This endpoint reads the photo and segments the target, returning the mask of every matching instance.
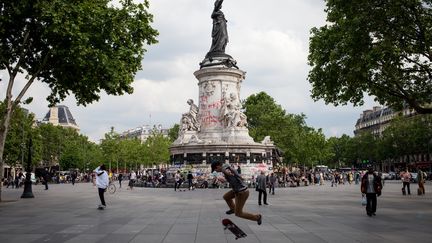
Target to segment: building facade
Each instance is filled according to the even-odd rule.
[[[355,126],[354,135],[356,136],[363,132],[367,132],[372,134],[376,136],[381,136],[383,131],[390,125],[391,120],[400,115],[407,117],[411,117],[417,115],[415,111],[411,109],[404,109],[401,111],[395,111],[391,108],[387,107],[376,106],[372,109],[364,110],[360,117],[357,121]]]
[[[42,120],[41,123],[48,123],[52,124],[56,126],[61,126],[65,128],[71,128],[79,132],[80,130],[79,126],[77,125],[76,121],[73,116],[68,107],[63,105],[59,105],[57,106],[51,107],[50,109]]]
[[[142,142],[146,142],[147,138],[155,134],[161,134],[165,137],[168,137],[169,129],[163,128],[161,124],[157,125],[153,125],[155,126],[147,125],[143,125],[136,128],[125,131],[120,134],[120,138],[125,139],[138,139]]]
[[[407,108],[400,111],[394,111],[392,108],[376,106],[372,109],[363,111],[356,123],[354,132],[355,136],[365,132],[373,134],[377,137],[382,136],[383,131],[390,126],[392,120],[399,116],[407,118],[413,117],[419,114],[412,109]],[[419,154],[409,154],[395,158],[389,158],[379,162],[377,169],[384,171],[398,171],[407,167],[411,170],[415,170],[419,168],[428,171],[432,171],[432,161],[430,160],[431,154],[427,153]]]

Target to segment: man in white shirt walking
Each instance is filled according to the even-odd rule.
[[[137,177],[136,173],[132,170],[130,174],[129,186],[130,190],[132,190],[135,182],[137,178]]]
[[[101,210],[106,208],[106,204],[104,199],[104,195],[105,191],[109,184],[109,181],[108,174],[106,171],[105,165],[103,164],[102,164],[94,170],[94,171],[96,175],[96,185],[98,188],[98,192],[100,199],[101,203],[102,204],[98,206],[98,209],[102,209]]]

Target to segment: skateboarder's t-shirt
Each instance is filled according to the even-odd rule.
[[[224,173],[225,178],[229,183],[234,192],[238,192],[243,191],[247,189],[247,187],[236,170],[232,169],[229,164],[225,164],[222,166],[222,170],[224,171],[228,169],[232,172],[233,175],[228,175]]]

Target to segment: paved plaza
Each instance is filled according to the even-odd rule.
[[[158,242],[191,243],[263,242],[267,243],[286,242],[335,242],[339,243],[354,242],[431,242],[432,216],[432,191],[430,182],[426,186],[426,196],[419,197],[414,193],[410,196],[401,196],[400,182],[387,182],[384,187],[383,194],[378,200],[377,217],[368,217],[360,202],[361,196],[358,185],[349,185],[334,187],[328,185],[293,188],[277,188],[276,195],[269,195],[269,206],[257,206],[257,194],[253,189],[245,208],[247,212],[263,214],[263,223],[260,227],[254,222],[225,215],[227,208],[222,196],[226,189],[201,189],[193,191],[176,192],[172,189],[135,188],[131,191],[124,188],[118,189],[116,194],[106,194],[107,209],[101,211],[96,209],[98,202],[97,191],[92,184],[84,183],[73,186],[69,184],[51,185],[49,190],[45,191],[42,185],[33,186],[34,199],[19,199],[23,189],[4,189],[3,196],[7,202],[0,203],[0,242],[105,242],[125,242],[154,243]],[[229,231],[225,232],[221,225],[221,218],[230,218],[248,234],[247,238],[236,240]],[[411,192],[416,192],[418,185],[412,184]]]

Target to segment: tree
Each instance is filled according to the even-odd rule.
[[[334,168],[342,167],[347,165],[349,161],[349,159],[352,153],[353,152],[349,150],[349,144],[352,139],[352,138],[345,134],[344,134],[340,137],[330,137],[327,141],[329,146],[331,150],[331,155],[329,159],[332,160],[328,163],[334,165]]]
[[[85,171],[91,164],[93,169],[94,163],[90,163],[94,157],[100,157],[98,152],[94,148],[94,144],[88,141],[88,139],[86,136],[76,133],[72,133],[72,136],[63,136],[65,141],[63,145],[62,151],[59,157],[59,163],[62,170],[76,169],[80,169],[81,171]]]
[[[428,144],[432,136],[432,115],[423,115],[409,118],[403,117],[398,117],[392,121],[390,125],[383,133],[381,140],[381,146],[380,150],[382,151],[381,156],[382,159],[395,158],[408,155],[421,154],[427,154],[428,150]]]
[[[6,70],[9,76],[5,99],[6,110],[0,115],[0,171],[3,171],[3,158],[4,146],[10,122],[11,115],[33,82],[38,81],[46,83],[51,89],[51,93],[47,99],[52,105],[64,99],[69,94],[74,94],[78,104],[85,105],[99,99],[99,93],[103,90],[110,95],[120,95],[134,92],[131,84],[137,71],[141,68],[141,62],[145,53],[144,44],[150,45],[156,43],[157,31],[150,26],[153,17],[147,10],[149,5],[147,0],[140,4],[135,4],[130,1],[121,1],[121,7],[114,7],[109,0],[85,0],[79,1],[57,0],[24,0],[20,1],[0,0],[0,70]],[[12,90],[19,73],[24,73],[27,83],[13,100]],[[0,179],[4,175],[0,172]]]
[[[276,146],[282,150],[284,154],[284,162],[289,163],[287,162],[310,165],[315,161],[324,161],[329,155],[329,151],[327,148],[325,137],[320,129],[316,130],[306,125],[305,119],[305,115],[287,114],[283,108],[275,102],[273,98],[264,92],[259,93],[249,96],[243,103],[245,111],[244,112],[248,119],[248,124],[250,135],[256,141],[260,141],[266,136],[271,136]]]
[[[327,0],[327,25],[311,29],[309,60],[309,65],[313,66],[309,74],[309,80],[312,85],[312,96],[315,100],[322,99],[327,103],[346,105],[349,101],[355,105],[362,105],[364,94],[374,96],[377,102],[399,109],[406,103],[419,113],[432,113],[432,2],[427,0],[384,1],[367,0]]]
[[[249,96],[243,103],[245,116],[246,114],[248,121],[249,134],[256,141],[262,141],[265,136],[270,136],[275,143],[284,153],[285,162],[291,159],[292,155],[291,151],[295,142],[295,136],[304,124],[304,115],[286,114],[286,111],[270,96],[266,92],[262,92]]]
[[[144,150],[145,150],[144,146],[139,139],[135,138],[131,139],[124,139],[119,141],[118,146],[119,146],[118,151],[119,151],[118,160],[119,166],[124,165],[124,167],[133,168],[137,170],[138,169],[138,165],[145,164],[145,158],[146,158]]]
[[[41,159],[43,163],[51,166],[59,162],[60,156],[62,151],[64,151],[64,145],[66,140],[65,136],[65,132],[61,126],[55,126],[51,124],[41,124],[37,129],[40,136],[41,155]]]
[[[33,134],[32,128],[34,117],[34,115],[30,113],[26,110],[18,107],[14,111],[12,115],[10,127],[9,134],[8,138],[5,143],[4,162],[11,166],[15,166],[16,164],[20,164],[24,167],[23,162],[25,162],[25,158],[27,153],[27,144],[29,137]],[[5,109],[4,103],[0,102],[0,112]]]
[[[170,138],[166,137],[162,134],[154,132],[151,136],[150,135],[144,143],[143,146],[145,148],[146,154],[146,164],[150,166],[154,164],[159,164],[168,162],[170,160],[170,156],[169,147],[170,146],[172,142]]]
[[[168,130],[168,136],[171,140],[173,142],[178,138],[178,134],[180,129],[180,125],[178,124],[174,124],[174,126]]]
[[[261,141],[264,137],[270,135],[274,140],[276,134],[280,133],[276,131],[278,126],[282,125],[285,118],[286,112],[280,105],[276,104],[275,100],[265,92],[261,92],[250,96],[243,102],[243,105],[245,110],[244,112],[247,117],[248,123],[249,132],[252,138],[253,138],[257,141]]]
[[[119,134],[114,131],[114,127],[111,127],[111,131],[110,132],[105,134],[105,138],[102,141],[100,145],[102,152],[105,165],[107,165],[109,170],[111,170],[111,167],[113,163],[117,163],[119,161],[120,153],[120,148],[119,144],[120,142],[120,138]]]

